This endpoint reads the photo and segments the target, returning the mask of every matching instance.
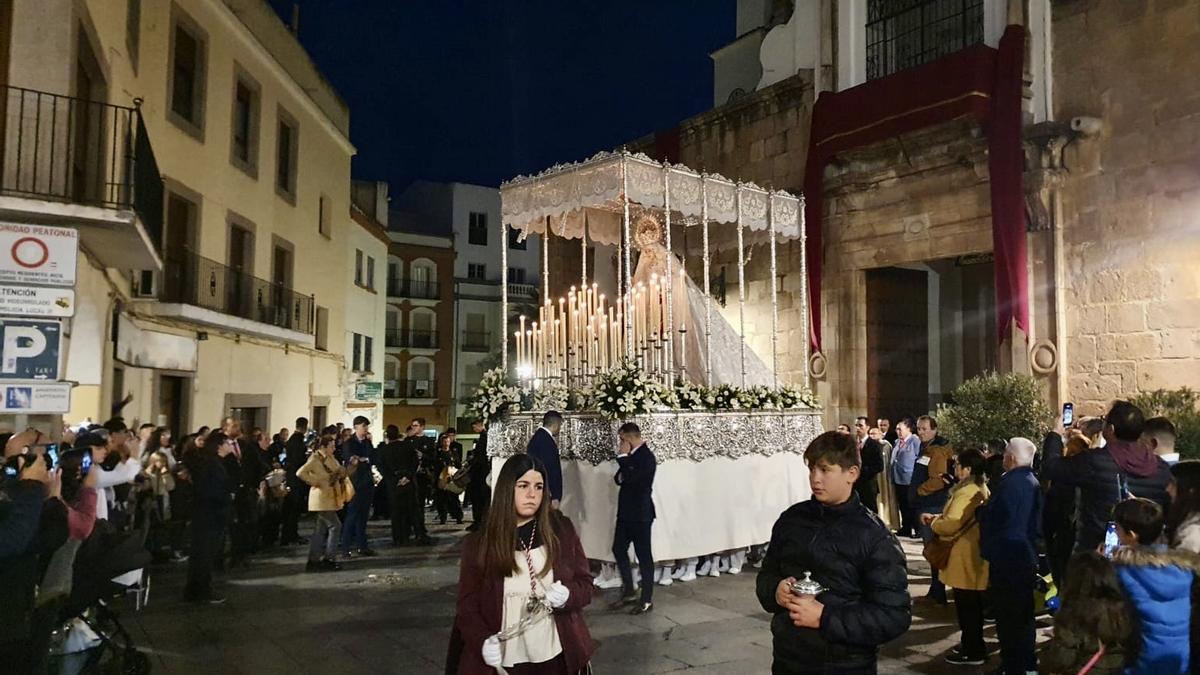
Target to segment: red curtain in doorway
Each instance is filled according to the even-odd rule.
[[[1021,101],[1024,43],[1024,28],[1016,25],[1007,27],[998,50],[980,44],[935,61],[836,93],[823,91],[814,106],[804,183],[811,342],[815,351],[822,349],[821,318],[823,171],[828,161],[841,152],[967,115],[975,117],[988,134],[998,322],[1002,337],[1011,320],[1027,331],[1029,316],[1026,268],[1025,220],[1022,180]]]

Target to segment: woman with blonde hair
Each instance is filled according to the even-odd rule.
[[[335,435],[327,433],[321,436],[317,447],[297,473],[297,477],[310,486],[308,510],[316,515],[316,528],[310,539],[309,557],[306,567],[307,572],[341,570],[341,565],[337,561],[337,552],[340,539],[341,525],[337,512],[353,497],[353,489],[348,479],[357,467],[357,457],[353,457],[347,467],[341,466],[334,455],[337,439]]]
[[[954,602],[961,632],[960,645],[945,658],[947,662],[956,665],[982,665],[988,659],[983,637],[983,617],[984,595],[988,587],[988,563],[982,558],[976,509],[988,499],[989,493],[986,483],[986,459],[978,449],[971,448],[959,452],[954,470],[957,483],[950,489],[950,497],[942,514],[922,514],[921,519],[942,542],[952,542],[948,560],[939,577],[947,587],[954,589]]]

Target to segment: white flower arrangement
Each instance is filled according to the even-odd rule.
[[[537,387],[528,392],[532,405],[532,410],[539,411],[546,411],[553,410],[560,411],[568,409],[568,403],[571,393],[565,383],[558,379],[542,380]]]
[[[674,398],[673,407],[684,410],[705,410],[709,405],[706,401],[707,389],[693,384],[689,381],[683,380],[677,384],[672,393]]]
[[[791,385],[786,385],[776,390],[778,398],[779,407],[783,409],[817,409],[819,406],[819,401],[815,394],[808,389]]]
[[[623,361],[615,367],[597,377],[593,386],[591,397],[597,411],[608,419],[622,419],[647,413],[670,400],[669,389],[654,379],[645,377],[642,370],[634,363]]]
[[[468,400],[468,407],[474,414],[491,422],[499,419],[508,413],[520,408],[521,391],[510,383],[504,369],[497,367],[485,373],[473,396]]]

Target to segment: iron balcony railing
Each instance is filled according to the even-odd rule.
[[[438,349],[438,332],[434,330],[387,329],[385,339],[387,347],[422,349]]]
[[[423,398],[433,399],[437,397],[436,380],[385,380],[384,385],[384,399]]]
[[[185,249],[167,252],[164,261],[163,284],[159,294],[159,301],[189,304],[234,316],[312,335],[314,328],[314,296],[301,294],[286,286],[258,278],[241,270],[237,270]]]
[[[462,335],[461,350],[465,352],[487,352],[492,348],[490,332],[463,331]]]
[[[387,292],[389,296],[419,299],[439,299],[439,284],[435,281],[415,279],[408,279],[390,278],[387,284]]]
[[[3,163],[0,169],[0,194],[134,211],[138,214],[155,248],[161,250],[163,226],[163,184],[139,106],[127,107],[11,86],[0,86],[0,153]]]
[[[538,293],[538,288],[532,284],[516,283],[508,283],[507,287],[509,296],[516,297],[536,297]]]
[[[984,38],[984,0],[867,0],[866,39],[866,79],[872,80],[923,64],[982,42]]]

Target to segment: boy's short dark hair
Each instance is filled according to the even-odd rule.
[[[820,462],[839,466],[845,470],[860,466],[860,459],[855,440],[851,436],[835,431],[827,431],[816,437],[807,447],[804,454],[804,460],[810,468]]]
[[[635,422],[625,422],[619,429],[619,434],[635,434],[639,436],[642,434],[640,428]]]
[[[1113,517],[1115,522],[1126,531],[1137,536],[1138,543],[1144,545],[1154,544],[1162,534],[1164,523],[1163,511],[1157,503],[1151,500],[1143,498],[1130,498],[1119,503],[1114,507]]]
[[[353,422],[352,422],[354,426],[365,425],[369,425],[370,421],[367,417],[359,415],[359,416],[354,417]]]
[[[543,416],[542,421],[542,426],[549,426],[553,424],[561,424],[564,418],[563,418],[562,414],[554,410],[546,412]]]
[[[1105,417],[1106,424],[1113,426],[1116,439],[1133,442],[1139,440],[1145,423],[1144,415],[1140,408],[1127,401],[1116,400]]]
[[[1174,424],[1168,418],[1161,416],[1146,419],[1143,429],[1143,434],[1153,436],[1157,438],[1173,441],[1177,440],[1177,430]]]

